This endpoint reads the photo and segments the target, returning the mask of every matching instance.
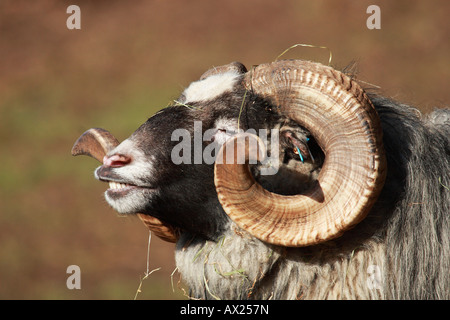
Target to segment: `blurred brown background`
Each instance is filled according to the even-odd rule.
[[[352,61],[358,62],[358,79],[379,86],[385,95],[415,105],[425,112],[449,104],[450,54],[450,2],[446,0],[418,1],[208,1],[204,0],[184,1],[26,1],[0,0],[0,299],[133,299],[146,267],[148,231],[136,217],[121,218],[106,204],[102,194],[107,186],[93,179],[96,160],[71,157],[70,150],[77,137],[89,127],[104,127],[123,140],[155,112],[177,97],[183,88],[209,68],[237,60],[249,66],[271,61],[293,44],[300,43],[329,47],[333,54],[332,65],[341,69]],[[149,269],[161,268],[144,281],[138,299],[185,299],[177,287],[178,275],[174,273],[172,292],[171,275],[174,270],[173,246],[152,237]],[[327,63],[328,51],[315,48],[295,48],[283,57],[306,59]],[[381,7],[381,30],[368,30],[366,7],[375,3]],[[81,30],[68,30],[66,9],[72,3],[81,8]],[[66,268],[73,264],[81,267],[81,290],[68,290]]]

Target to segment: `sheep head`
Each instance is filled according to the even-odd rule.
[[[241,228],[262,241],[283,246],[306,246],[336,238],[359,222],[367,215],[382,189],[386,170],[380,122],[373,105],[358,84],[347,76],[329,67],[306,61],[286,60],[257,66],[248,72],[242,64],[234,63],[209,70],[186,89],[174,105],[164,109],[154,115],[126,140],[119,144],[108,132],[98,129],[88,130],[75,144],[72,154],[87,154],[104,163],[95,172],[96,178],[110,183],[111,188],[104,195],[111,206],[122,214],[138,213],[149,228],[167,240],[175,241],[179,232],[185,231],[213,239],[225,228],[230,218]],[[196,162],[197,156],[212,146],[218,151],[215,159],[222,159],[236,147],[240,129],[274,129],[278,132],[276,143],[281,147],[275,154],[269,145],[270,156],[281,161],[296,159],[300,171],[317,173],[317,178],[299,194],[287,194],[275,188],[270,191],[265,177],[260,176],[264,163],[265,144],[257,136],[248,133],[244,144],[244,161]],[[189,144],[192,154],[183,154],[181,162],[174,161],[173,155],[180,154],[177,142],[184,133],[189,137],[202,136],[200,148]],[[308,146],[308,135],[325,160],[316,171],[318,162]],[[256,144],[256,154],[248,147]]]

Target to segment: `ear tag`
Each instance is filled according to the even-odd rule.
[[[296,149],[300,158],[301,162],[304,163],[304,160],[299,148],[296,146]]]

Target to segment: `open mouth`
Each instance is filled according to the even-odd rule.
[[[125,183],[116,182],[112,181],[107,181],[109,182],[109,186],[110,188],[106,191],[109,197],[116,198],[120,197],[125,196],[134,190],[142,188],[137,186]]]
[[[156,189],[144,186],[139,186],[132,184],[108,180],[101,180],[109,183],[109,189],[106,190],[106,195],[111,199],[117,200],[123,197],[133,194],[149,194]]]
[[[151,200],[154,197],[156,189],[142,186],[139,186],[123,182],[107,180],[103,178],[99,180],[109,183],[109,187],[104,194],[107,201],[116,211],[122,214],[131,214],[141,212],[145,209],[145,207]]]
[[[127,181],[123,181],[120,176],[119,176],[110,170],[112,169],[101,166],[95,172],[95,176],[99,181],[105,182],[109,184],[109,189],[107,189],[106,193],[110,198],[115,199],[125,196],[129,194],[134,191],[142,190],[146,190],[146,189],[150,190],[152,189],[144,186],[140,186],[130,183]]]
[[[104,194],[105,198],[109,205],[113,207],[118,212],[121,214],[130,214],[142,212],[146,207],[158,193],[158,188],[154,188],[148,185],[135,184],[129,179],[125,179],[111,167],[100,166],[95,171],[94,176],[100,181],[108,183],[109,187]]]

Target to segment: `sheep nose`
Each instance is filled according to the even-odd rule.
[[[104,166],[115,167],[122,167],[126,165],[131,162],[131,158],[128,156],[120,154],[114,154],[114,155],[107,157],[109,156],[104,156],[103,160],[103,164]]]

